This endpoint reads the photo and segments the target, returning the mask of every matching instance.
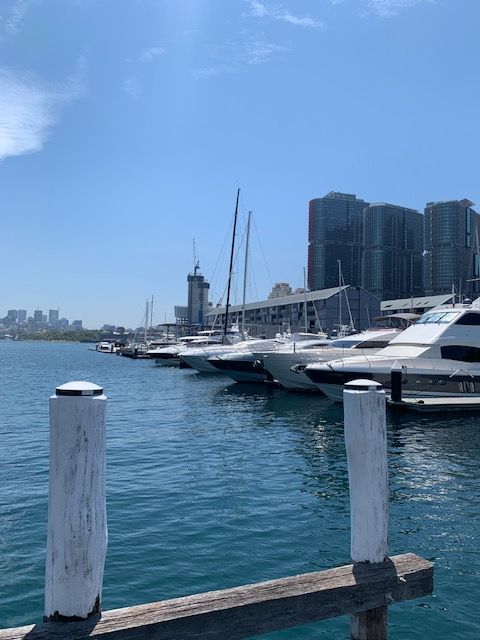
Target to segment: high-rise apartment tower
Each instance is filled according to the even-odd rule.
[[[363,260],[362,285],[381,300],[417,296],[423,293],[422,255],[423,251],[423,216],[418,211],[400,206],[384,203],[370,204],[364,211]]]
[[[338,286],[339,281],[338,270],[338,261],[340,260],[345,284],[360,285],[361,281],[361,264],[363,233],[363,211],[369,204],[354,195],[336,192],[329,192],[324,197],[311,200],[309,204],[308,259],[308,285],[311,291]]]
[[[424,219],[424,285],[426,294],[441,294],[451,292],[453,286],[458,293],[476,297],[480,289],[480,283],[477,279],[480,275],[480,264],[479,260],[480,250],[479,242],[480,228],[480,216],[473,208],[473,203],[467,199],[426,203]]]

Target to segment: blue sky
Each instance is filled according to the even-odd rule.
[[[173,319],[173,305],[187,302],[186,277],[193,264],[193,237],[203,273],[212,281],[211,300],[218,303],[225,289],[229,235],[237,186],[241,188],[241,227],[249,209],[255,213],[248,300],[265,299],[274,281],[289,281],[293,287],[302,286],[307,249],[307,201],[334,189],[354,193],[368,201],[386,201],[423,210],[426,201],[468,197],[480,205],[479,156],[479,45],[480,3],[476,0],[193,0],[0,0],[0,159],[1,245],[0,318],[9,308],[61,308],[61,316],[83,319],[88,328],[106,323],[139,325],[146,297],[155,296],[155,322]],[[239,301],[240,282],[234,288]]]

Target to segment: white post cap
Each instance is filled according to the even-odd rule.
[[[373,390],[380,391],[382,388],[382,384],[374,380],[364,379],[359,379],[347,382],[344,386],[345,390],[354,391],[369,391]]]
[[[71,381],[73,382],[66,383],[56,388],[56,396],[95,396],[103,394],[103,388],[93,383],[85,381]]]

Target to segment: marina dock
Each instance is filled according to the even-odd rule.
[[[404,411],[413,411],[427,413],[443,412],[447,411],[451,412],[470,411],[480,411],[480,397],[464,397],[456,396],[448,397],[444,396],[432,397],[425,396],[421,397],[405,397],[399,401],[387,400],[387,406],[393,410]]]

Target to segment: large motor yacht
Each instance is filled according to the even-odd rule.
[[[402,371],[402,396],[422,396],[445,397],[472,395],[480,397],[480,306],[478,300],[471,305],[461,305],[438,308],[424,314],[417,322],[391,341],[388,346],[373,356],[347,357],[328,362],[308,365],[305,370],[306,375],[330,398],[342,402],[344,384],[355,379],[372,379],[381,383],[388,392],[390,388],[392,369]]]
[[[247,339],[234,345],[230,344],[218,344],[192,347],[182,350],[179,354],[180,361],[189,367],[201,373],[208,373],[219,374],[226,373],[220,368],[214,366],[213,361],[223,357],[228,354],[250,354],[261,347],[263,349],[270,349],[273,342],[278,343],[276,339],[271,340],[259,339]]]
[[[374,354],[387,346],[390,341],[401,333],[401,329],[383,328],[381,329],[373,329],[332,341],[328,345],[313,343],[285,345],[277,350],[266,353],[259,356],[264,369],[281,385],[290,390],[309,390],[318,391],[318,387],[305,373],[306,366],[313,363],[322,362],[333,360],[348,354],[355,355]]]
[[[180,366],[182,362],[179,355],[189,349],[220,344],[226,339],[230,348],[242,339],[242,335],[235,324],[227,331],[225,336],[224,331],[208,329],[200,331],[195,335],[181,337],[173,344],[148,350],[145,355],[155,360],[156,364],[163,366]],[[185,366],[189,366],[185,361]]]
[[[324,333],[320,334],[297,333],[286,336],[278,336],[271,340],[264,340],[253,349],[241,352],[233,350],[223,354],[210,357],[208,362],[225,374],[237,382],[256,382],[273,381],[272,376],[263,367],[263,357],[265,353],[275,351],[287,344],[293,349],[298,350],[310,346],[325,346],[330,342]]]

